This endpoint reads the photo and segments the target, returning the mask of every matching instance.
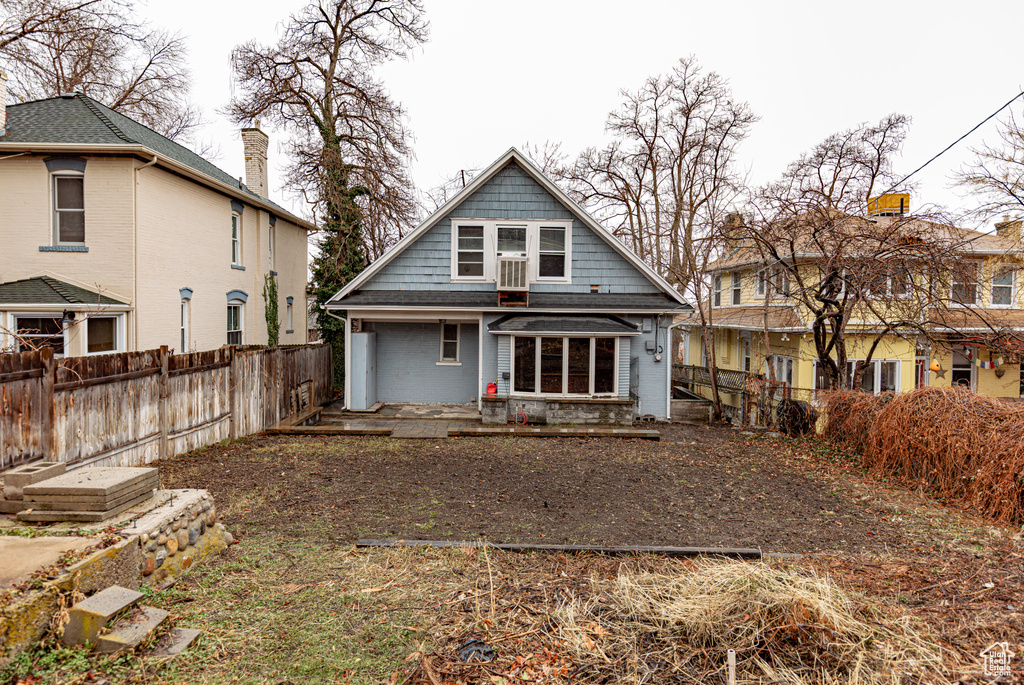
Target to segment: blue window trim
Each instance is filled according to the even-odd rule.
[[[231,200],[231,206],[232,210],[240,214],[242,214],[244,210],[244,205],[240,202],[236,200]]]
[[[188,287],[183,287],[179,289],[179,294],[181,299],[185,299],[189,300],[192,299],[193,293],[193,289]]]
[[[269,217],[269,223],[271,227],[275,227],[276,225],[277,218],[272,213]]]
[[[293,304],[294,300],[294,298],[293,296],[290,296],[286,297],[286,303],[289,304]]]
[[[243,291],[239,289],[233,289],[226,293],[228,303],[229,302],[234,301],[238,301],[247,302],[248,295]]]
[[[245,271],[246,267],[241,265],[233,264],[231,266],[232,270],[233,269]]]
[[[49,246],[39,246],[39,252],[77,252],[82,253],[89,252],[89,247],[84,245],[53,245]]]
[[[44,162],[49,172],[64,170],[72,170],[84,173],[87,161],[86,159],[78,157],[64,157],[57,156],[44,159]]]

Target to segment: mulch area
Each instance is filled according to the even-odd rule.
[[[822,552],[868,553],[902,549],[927,550],[937,545],[930,533],[943,512],[928,514],[929,525],[911,517],[894,516],[892,509],[868,506],[857,490],[865,481],[847,461],[815,452],[811,442],[743,435],[728,428],[661,426],[662,442],[607,439],[455,438],[444,440],[402,440],[368,437],[258,436],[159,462],[163,484],[169,487],[209,489],[239,539],[254,531],[350,544],[360,538],[475,540],[512,542],[729,547],[759,547],[766,551],[803,553]]]

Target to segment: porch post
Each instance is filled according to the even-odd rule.
[[[483,378],[483,351],[484,329],[484,317],[481,311],[478,318],[478,391],[477,396],[478,410],[482,412],[482,395],[484,387]]]

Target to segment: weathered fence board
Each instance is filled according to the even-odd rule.
[[[166,349],[54,360],[49,350],[0,355],[0,470],[42,459],[62,461],[73,466],[87,463],[114,466],[145,464],[163,456],[172,456],[223,440],[258,432],[307,406],[329,402],[333,388],[330,346],[321,345],[268,348],[230,348],[173,356]]]

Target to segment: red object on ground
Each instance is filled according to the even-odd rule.
[[[497,387],[496,383],[488,383],[486,387],[486,391],[488,395],[493,395],[497,393]]]

